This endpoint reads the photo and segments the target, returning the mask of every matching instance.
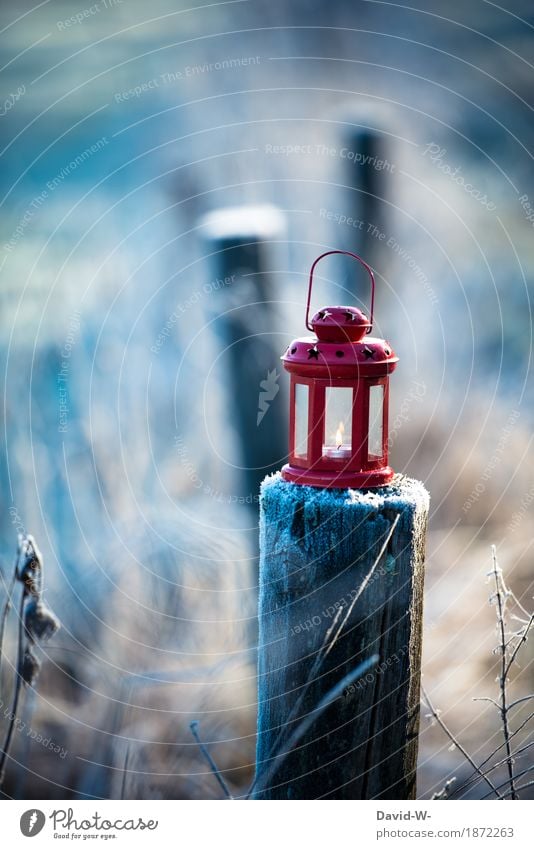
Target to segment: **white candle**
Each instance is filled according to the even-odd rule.
[[[326,456],[332,459],[348,459],[351,455],[351,446],[347,444],[343,444],[343,437],[345,429],[344,424],[341,420],[335,435],[335,445],[323,445],[323,456]]]
[[[336,446],[331,446],[323,445],[323,455],[332,459],[346,459],[350,458],[351,454],[351,446],[344,444]]]

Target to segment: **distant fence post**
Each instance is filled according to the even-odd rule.
[[[239,438],[242,470],[237,483],[239,494],[257,506],[257,494],[264,476],[279,467],[287,452],[284,395],[285,390],[279,385],[280,367],[280,353],[283,347],[277,336],[276,304],[277,292],[272,258],[276,253],[275,244],[286,238],[286,224],[284,214],[273,206],[239,206],[219,209],[205,215],[199,224],[215,278],[230,281],[223,289],[218,304],[218,316],[214,322],[215,330],[228,353],[229,395],[232,399],[233,423]]]
[[[345,248],[365,257],[372,268],[379,266],[375,259],[380,252],[380,266],[384,267],[384,241],[391,236],[389,222],[392,216],[388,202],[392,195],[391,183],[397,166],[392,155],[395,147],[383,114],[378,110],[368,109],[345,117],[346,123],[340,135],[340,148],[343,152],[341,178],[343,186],[339,198],[342,212],[352,223],[342,228],[342,243]],[[357,293],[360,279],[355,271],[355,289]],[[340,240],[338,231],[332,243],[339,244]]]
[[[389,486],[373,490],[315,489],[286,482],[276,475],[265,481],[262,488],[260,538],[259,687],[257,770],[253,794],[257,799],[415,799],[418,740],[422,605],[425,539],[429,499],[423,484],[398,475]],[[363,675],[354,679],[354,671],[363,665]]]

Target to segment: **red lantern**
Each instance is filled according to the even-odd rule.
[[[290,400],[289,461],[281,470],[284,480],[317,487],[336,488],[354,487],[359,488],[384,486],[395,474],[388,464],[388,418],[389,374],[395,369],[398,359],[387,341],[367,335],[372,331],[375,282],[372,270],[359,256],[347,251],[334,250],[324,253],[315,260],[310,271],[305,326],[316,335],[294,340],[282,358],[285,368],[291,375]],[[371,280],[371,300],[370,319],[359,309],[346,306],[331,306],[320,309],[309,322],[309,316],[314,270],[319,260],[334,254],[348,255],[359,261],[367,271]]]

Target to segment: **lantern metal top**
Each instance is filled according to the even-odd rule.
[[[314,337],[308,336],[294,340],[281,358],[287,371],[302,373],[317,377],[344,377],[349,378],[356,373],[362,376],[380,376],[390,373],[396,366],[398,358],[386,340],[368,337],[356,343],[346,339],[341,342],[326,342]]]
[[[296,339],[289,346],[286,352],[281,358],[288,372],[305,373],[312,377],[338,378],[351,378],[355,372],[362,376],[380,376],[388,374],[395,368],[398,358],[386,340],[368,336],[372,329],[373,321],[375,281],[373,271],[359,256],[348,251],[332,250],[320,255],[311,266],[306,311],[306,327],[316,335]],[[369,319],[361,309],[349,306],[332,306],[324,307],[314,314],[310,323],[309,316],[314,271],[318,262],[325,257],[334,254],[348,255],[359,261],[368,272],[371,282],[371,314]]]
[[[361,311],[345,307],[331,308],[324,309],[315,315],[310,325],[309,315],[314,273],[316,266],[323,258],[333,255],[343,255],[350,256],[357,260],[366,270],[370,276],[371,284],[371,298],[370,319],[367,323],[367,328],[366,333],[372,332],[375,294],[375,280],[373,272],[369,265],[360,257],[357,254],[344,250],[337,249],[325,252],[316,258],[311,267],[310,271],[305,322],[308,330],[314,330],[313,322],[320,314],[333,309],[339,310],[348,315],[349,313],[358,314],[361,319],[366,318]],[[348,318],[348,322],[353,322],[356,320]]]
[[[317,336],[319,340],[327,342],[353,342],[360,341],[370,331],[371,323],[360,309],[343,306],[329,306],[318,311],[311,320],[311,327]]]

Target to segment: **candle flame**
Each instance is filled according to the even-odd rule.
[[[336,432],[335,438],[337,449],[341,448],[343,441],[343,436],[345,428],[344,427],[344,423],[340,420],[339,425],[339,426]]]

